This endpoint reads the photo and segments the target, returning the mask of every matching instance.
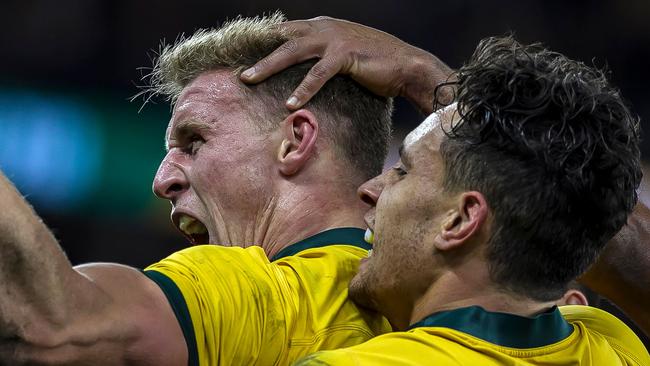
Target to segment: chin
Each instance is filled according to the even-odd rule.
[[[349,287],[349,296],[358,306],[375,311],[378,311],[377,303],[373,294],[372,286],[370,286],[370,281],[367,281],[367,277],[358,275],[351,280]]]

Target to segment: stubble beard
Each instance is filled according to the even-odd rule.
[[[373,292],[370,285],[371,282],[366,273],[366,276],[357,275],[354,277],[352,279],[349,286],[349,296],[358,306],[374,311],[378,311],[378,305]]]

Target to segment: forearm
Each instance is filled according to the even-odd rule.
[[[626,226],[610,241],[598,260],[587,273],[582,276],[581,282],[595,291],[609,299],[623,310],[645,333],[650,335],[650,210],[640,202],[630,217]]]
[[[0,246],[0,317],[0,337],[5,338],[19,336],[37,325],[30,321],[30,317],[34,316],[53,323],[65,322],[67,315],[65,311],[66,296],[65,285],[75,273],[63,252],[50,232],[6,177],[0,172]]]
[[[40,364],[57,365],[95,364],[108,365],[176,365],[187,364],[187,352],[180,327],[161,289],[136,269],[114,264],[92,264],[73,269],[51,233],[4,175],[0,172],[0,273],[0,365]]]

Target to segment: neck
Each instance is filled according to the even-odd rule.
[[[471,306],[479,306],[490,312],[500,312],[529,317],[536,315],[555,305],[555,301],[541,302],[504,290],[490,281],[486,265],[479,268],[470,268],[466,270],[450,271],[443,274],[428,288],[426,292],[415,301],[411,313],[401,319],[400,327],[405,327],[404,324],[411,325],[434,313]]]
[[[368,208],[354,195],[348,197],[327,187],[308,187],[294,186],[287,195],[280,196],[271,200],[264,210],[260,213],[255,221],[255,227],[251,227],[249,232],[253,233],[253,242],[262,247],[270,259],[281,250],[292,244],[323,231],[339,227],[351,227],[366,228],[362,216]]]

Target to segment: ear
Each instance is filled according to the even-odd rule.
[[[457,206],[447,212],[447,216],[442,224],[440,237],[436,242],[436,248],[441,251],[450,250],[461,246],[479,232],[487,217],[488,211],[488,205],[483,195],[479,192],[472,191],[470,192],[465,192],[459,197]]]
[[[318,137],[319,128],[317,119],[311,112],[305,109],[301,109],[290,114],[282,123],[283,139],[280,145],[277,158],[279,163],[279,169],[282,174],[287,176],[295,174],[303,168],[311,157],[315,154],[315,144]]]
[[[558,306],[567,305],[583,305],[585,306],[589,305],[586,296],[580,291],[576,289],[569,289],[557,303]]]

